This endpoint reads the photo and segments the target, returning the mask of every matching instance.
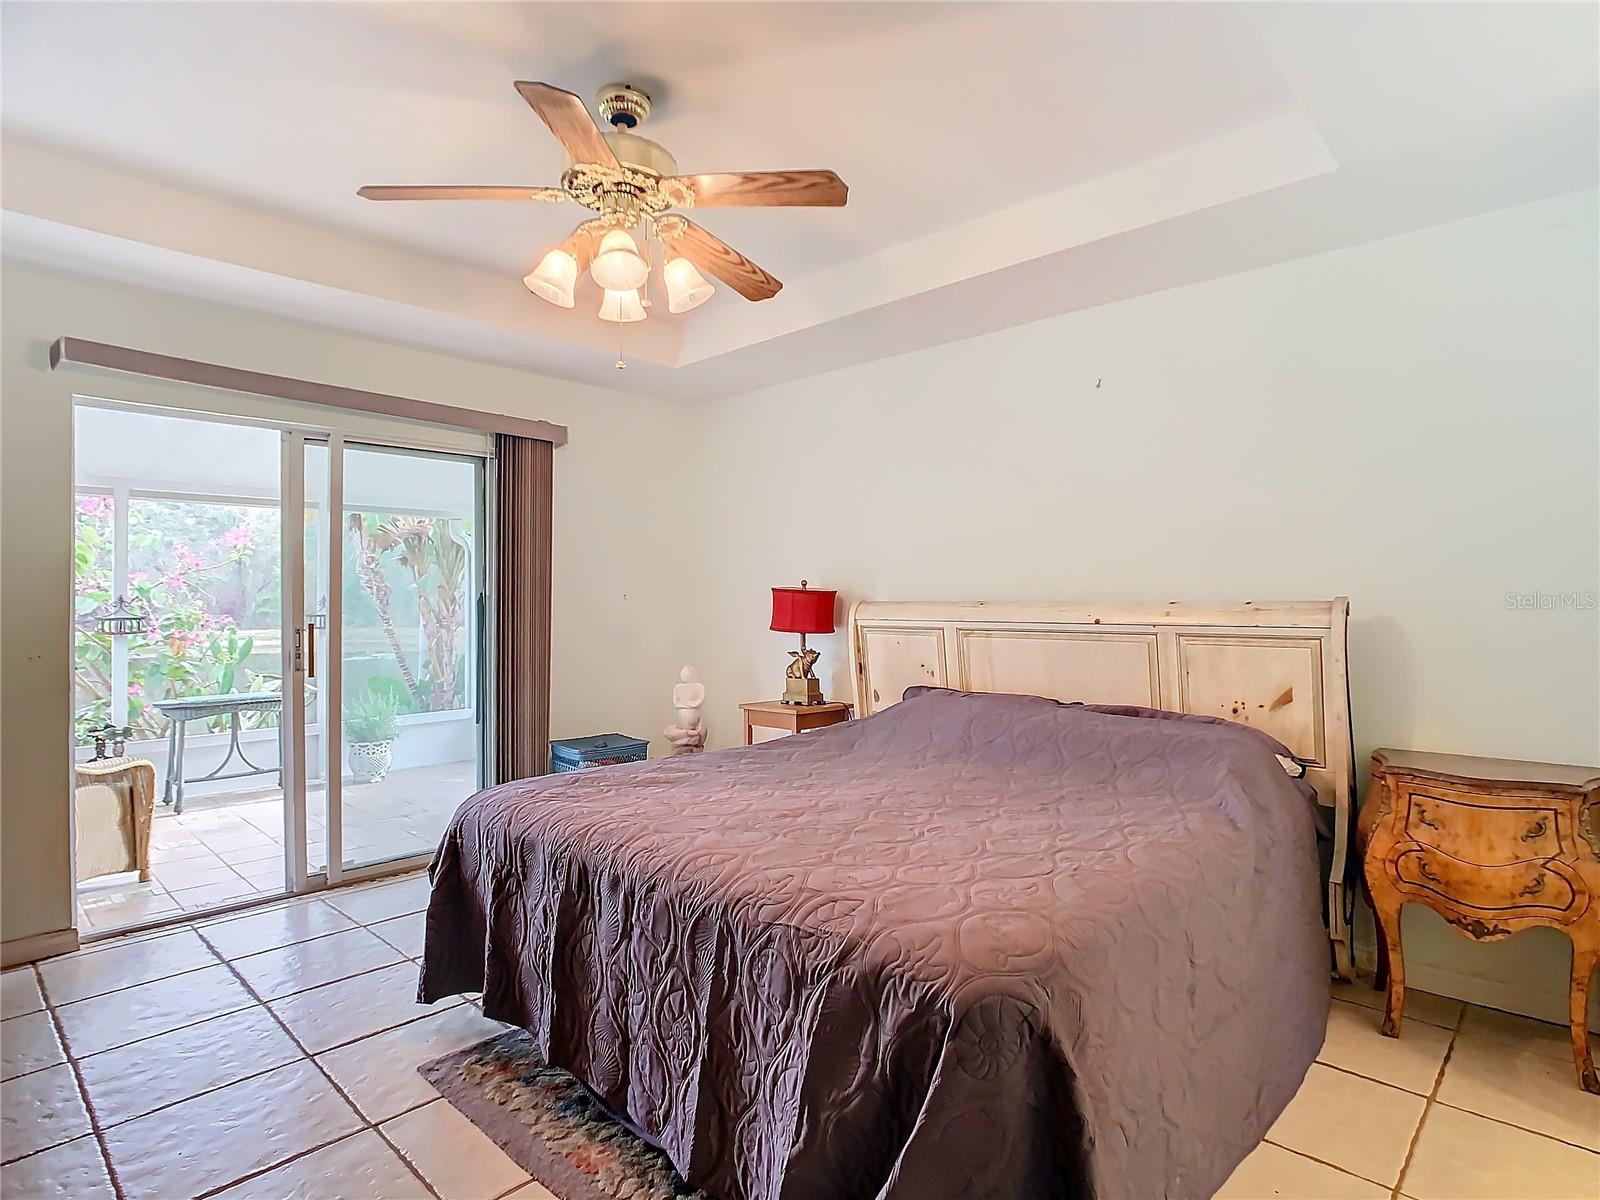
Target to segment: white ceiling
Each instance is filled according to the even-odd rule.
[[[3,4],[4,235],[10,253],[595,382],[687,397],[727,393],[1589,185],[1596,181],[1597,9],[1590,5],[836,3],[832,4],[68,4]],[[611,370],[616,331],[595,319],[589,301],[566,313],[530,298],[517,278],[584,213],[571,205],[367,203],[353,196],[361,183],[556,183],[560,150],[510,86],[517,78],[547,80],[587,96],[611,78],[643,84],[658,102],[645,132],[669,147],[685,171],[834,167],[852,187],[845,210],[705,210],[700,222],[786,281],[778,299],[752,306],[722,287],[710,305],[676,320],[658,304],[646,326],[627,331],[634,371]]]

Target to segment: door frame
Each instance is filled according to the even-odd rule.
[[[325,738],[327,861],[323,870],[309,871],[307,745],[304,719],[281,722],[285,828],[285,892],[156,917],[105,930],[77,930],[80,945],[273,906],[337,886],[378,880],[427,867],[434,850],[357,867],[343,865],[340,751],[342,744],[342,589],[344,528],[338,515],[343,509],[343,448],[352,446],[471,461],[476,471],[476,544],[470,605],[477,623],[472,650],[477,653],[476,704],[477,787],[487,786],[492,768],[488,756],[492,710],[493,596],[489,586],[495,543],[492,491],[495,458],[492,440],[485,438],[481,450],[457,442],[463,432],[441,426],[435,438],[426,424],[398,432],[306,422],[278,413],[249,411],[260,406],[220,395],[198,404],[192,395],[169,398],[156,389],[138,399],[122,397],[148,390],[121,380],[118,385],[71,393],[71,407],[136,411],[273,429],[280,434],[280,511],[286,515],[305,512],[305,446],[329,446],[325,492],[330,520],[319,553],[328,553],[328,633],[316,646]],[[306,626],[304,518],[280,521],[282,576],[282,666],[285,712],[304,712],[308,644],[302,634]],[[69,764],[65,802],[72,807],[72,776]],[[73,921],[77,926],[76,879],[73,874]]]

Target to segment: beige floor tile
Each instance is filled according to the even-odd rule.
[[[416,1003],[417,966],[407,962],[271,1001],[270,1006],[313,1055],[419,1018],[459,1002],[454,996],[427,1007]]]
[[[1215,1196],[1215,1200],[1346,1200],[1388,1200],[1390,1190],[1269,1143],[1262,1143],[1242,1162]]]
[[[70,1065],[62,1064],[0,1083],[0,1155],[7,1159],[23,1157],[90,1133],[91,1125]]]
[[[154,880],[170,891],[224,882],[238,882],[238,876],[219,858],[213,856],[210,860],[195,858],[171,861],[154,865],[153,871]]]
[[[1431,1093],[1453,1036],[1450,1030],[1420,1022],[1406,1022],[1399,1038],[1387,1038],[1380,1033],[1381,1013],[1375,1010],[1335,1000],[1331,1007],[1326,1038],[1318,1060],[1423,1095]]]
[[[320,1055],[318,1061],[370,1121],[378,1124],[408,1109],[437,1098],[438,1094],[416,1069],[430,1060],[502,1033],[509,1027],[485,1018],[472,1005],[460,1005]]]
[[[86,1136],[17,1161],[0,1169],[0,1194],[10,1200],[117,1200],[97,1138]]]
[[[1399,1176],[1409,1144],[1425,1106],[1425,1098],[1317,1063],[1311,1067],[1299,1092],[1267,1133],[1268,1140],[1391,1188]]]
[[[234,960],[233,966],[253,989],[266,999],[277,998],[403,961],[404,956],[387,942],[365,929],[354,928],[312,940]]]
[[[425,914],[420,912],[376,923],[368,927],[375,933],[408,957],[420,960],[424,950]]]
[[[356,923],[321,900],[309,903],[288,905],[200,926],[199,931],[225,958],[234,959],[305,941],[344,929],[352,928]]]
[[[1462,1023],[1463,1034],[1475,1039],[1493,1040],[1518,1049],[1542,1054],[1571,1063],[1572,1058],[1569,1027],[1470,1005]],[[1591,1033],[1590,1041],[1593,1046],[1597,1039]]]
[[[1418,1200],[1593,1200],[1600,1192],[1600,1155],[1437,1103],[1429,1110],[1402,1186],[1403,1193]]]
[[[36,1012],[44,1009],[44,1002],[33,969],[27,966],[0,973],[0,1020]]]
[[[1402,1016],[1403,1024],[1415,1020],[1447,1028],[1453,1028],[1461,1017],[1464,1006],[1461,1002],[1408,987]],[[1348,983],[1335,981],[1332,986],[1333,998],[1382,1011],[1387,993],[1373,990],[1370,976],[1363,975]]]
[[[219,965],[139,985],[56,1008],[71,1054],[80,1058],[254,1005],[255,1001],[226,966]]]
[[[60,1006],[127,987],[219,964],[217,958],[192,929],[181,929],[162,936],[125,944],[112,944],[85,954],[46,961],[40,965],[41,978],[51,1004]]]
[[[195,912],[201,912],[247,898],[255,893],[254,886],[230,872],[231,878],[229,882],[211,884],[174,891],[170,893],[174,901],[183,909]]]
[[[1560,1058],[1529,1048],[1528,1044],[1481,1034],[1464,1027],[1458,1037],[1437,1098],[1440,1102],[1567,1141],[1600,1152],[1600,1096],[1580,1090],[1570,1057]],[[1600,1180],[1595,1193],[1600,1197]]]
[[[531,1178],[463,1116],[441,1099],[383,1124],[382,1130],[444,1200],[492,1200]]]
[[[401,1157],[375,1132],[366,1131],[304,1156],[217,1194],[212,1200],[329,1200],[333,1196],[364,1200],[428,1200],[428,1191]]]
[[[52,1018],[47,1012],[40,1011],[0,1021],[0,1079],[7,1080],[63,1062],[65,1058]]]
[[[397,880],[359,889],[334,891],[327,894],[327,901],[358,922],[369,924],[420,911],[427,906],[430,890],[430,884],[425,874],[417,873]]]
[[[165,1200],[198,1195],[279,1163],[316,1146],[358,1131],[361,1120],[310,1062],[298,1062],[105,1130],[106,1147],[128,1200]]]
[[[188,1098],[295,1061],[303,1057],[298,1047],[263,1007],[255,1006],[79,1060],[79,1066],[87,1092],[103,1125],[116,1124]]]

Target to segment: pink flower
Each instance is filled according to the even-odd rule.
[[[249,530],[241,526],[226,531],[223,536],[223,541],[228,548],[237,552],[248,546],[253,538]]]
[[[79,512],[92,517],[99,517],[110,513],[113,508],[113,500],[109,497],[92,495],[81,498],[78,507]]]
[[[165,586],[173,589],[177,589],[183,587],[185,582],[185,577],[180,571],[174,570],[163,573],[161,581]]]
[[[143,696],[144,691],[141,685],[136,683],[130,683],[127,687],[127,694],[129,698],[139,698]]]

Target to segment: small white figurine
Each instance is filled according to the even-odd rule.
[[[706,730],[702,723],[701,709],[705,701],[706,691],[693,667],[685,666],[680,672],[680,682],[673,687],[672,699],[678,722],[664,730],[664,735],[672,746],[673,755],[695,754],[703,751],[706,738]]]

